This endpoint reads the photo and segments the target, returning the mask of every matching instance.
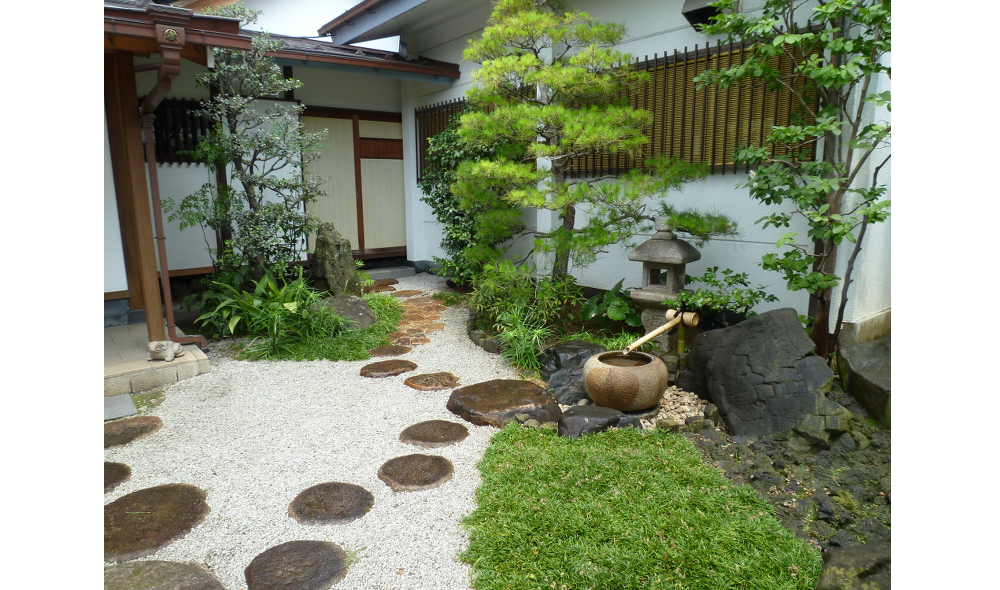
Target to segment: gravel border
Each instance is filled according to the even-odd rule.
[[[468,536],[458,523],[475,508],[474,493],[481,480],[476,466],[496,429],[464,423],[470,436],[454,446],[426,449],[402,443],[397,438],[404,428],[422,421],[436,419],[462,421],[444,407],[452,390],[418,391],[402,384],[411,375],[447,371],[460,377],[457,387],[494,379],[517,379],[517,374],[502,359],[475,346],[466,335],[467,308],[454,306],[441,313],[446,329],[428,335],[432,344],[418,346],[402,357],[419,365],[415,371],[384,379],[360,378],[360,367],[374,361],[244,362],[212,354],[212,372],[168,386],[163,403],[149,411],[163,420],[163,428],[153,436],[105,451],[105,460],[129,464],[132,477],[104,496],[106,504],[132,491],[167,483],[190,483],[206,491],[210,511],[204,522],[182,538],[144,559],[196,563],[213,573],[228,590],[243,590],[246,586],[243,571],[257,554],[292,539],[330,541],[343,547],[352,562],[336,589],[469,589],[471,568],[456,557],[467,546]],[[288,506],[298,493],[312,485],[336,481],[358,484],[374,494],[376,504],[368,514],[347,525],[303,526],[288,515]],[[393,493],[376,475],[384,461],[413,452],[446,456],[456,468],[452,479],[434,490]],[[443,279],[424,273],[400,279],[396,290],[413,289],[429,294],[446,287]]]

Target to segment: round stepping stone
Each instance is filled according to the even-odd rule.
[[[361,368],[360,375],[364,377],[375,378],[381,378],[394,376],[416,369],[417,365],[410,361],[399,359],[393,359],[391,360],[381,361],[369,364]]]
[[[428,448],[434,448],[446,446],[462,441],[468,436],[468,430],[464,425],[443,420],[430,420],[413,425],[403,430],[399,437],[401,442]]]
[[[224,586],[211,574],[203,568],[194,564],[152,560],[125,563],[104,567],[104,590],[225,590]]]
[[[404,298],[413,297],[419,295],[423,292],[422,291],[416,290],[404,290],[400,291],[397,291],[391,294],[394,297]]]
[[[255,557],[244,571],[248,590],[327,590],[346,576],[347,570],[347,555],[341,547],[329,542],[306,540],[296,540],[287,542],[266,550]]]
[[[440,372],[413,376],[406,379],[403,384],[415,389],[425,391],[434,391],[452,388],[458,384],[458,378],[453,374],[446,372]]]
[[[173,541],[182,537],[203,521],[209,511],[204,490],[188,484],[166,484],[132,492],[105,506],[104,513],[104,557],[106,562],[121,562],[149,555]]]
[[[530,381],[501,379],[488,381],[463,387],[453,391],[447,403],[447,409],[465,420],[477,425],[490,425],[500,428],[515,420],[517,414],[526,414],[529,419],[534,419],[543,424],[547,422],[558,422],[561,415],[559,404],[543,389]]]
[[[106,461],[104,464],[104,493],[108,493],[120,484],[128,479],[131,473],[131,469],[126,464]]]
[[[107,448],[126,444],[153,434],[162,427],[162,420],[155,416],[137,416],[115,421],[106,422],[104,426],[105,434],[104,447]]]
[[[393,356],[397,356],[411,352],[412,348],[406,346],[394,345],[384,345],[368,351],[373,357]]]
[[[374,497],[369,491],[357,485],[338,482],[329,482],[310,487],[298,494],[289,507],[289,515],[301,523],[309,525],[338,524],[347,524],[366,514],[374,505]]]
[[[388,285],[395,285],[399,283],[398,279],[392,278],[384,278],[382,279],[377,279],[373,281],[373,285],[379,285],[383,286]]]
[[[435,488],[448,481],[453,473],[453,465],[448,459],[439,456],[419,454],[412,454],[392,459],[383,464],[378,471],[378,477],[394,491],[417,491]]]

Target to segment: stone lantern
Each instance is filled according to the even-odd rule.
[[[667,307],[662,303],[666,299],[675,299],[683,289],[686,264],[701,259],[701,254],[697,249],[685,241],[678,239],[666,223],[666,217],[657,217],[655,221],[656,233],[648,240],[642,243],[628,255],[629,260],[642,262],[642,288],[631,292],[631,299],[643,308],[641,317],[644,329],[648,332],[666,323],[665,314]],[[654,338],[666,352],[676,349],[676,332],[671,332]]]

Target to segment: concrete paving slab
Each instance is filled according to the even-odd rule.
[[[108,396],[104,398],[104,420],[109,420],[137,414],[137,409],[130,394],[124,394],[120,395]]]

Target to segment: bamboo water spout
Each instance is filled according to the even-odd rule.
[[[697,326],[699,321],[699,317],[697,313],[691,312],[679,312],[673,309],[668,309],[665,314],[666,323],[660,327],[653,330],[623,349],[625,355],[629,354],[632,350],[659,335],[678,325]]]

